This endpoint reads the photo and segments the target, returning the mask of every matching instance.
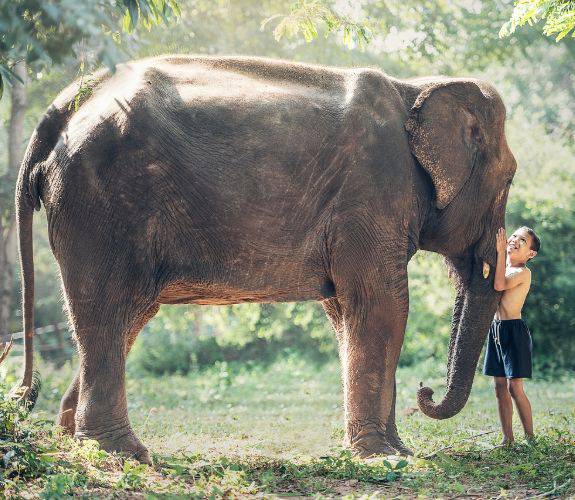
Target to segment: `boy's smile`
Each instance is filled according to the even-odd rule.
[[[507,254],[512,265],[521,265],[525,263],[536,254],[531,248],[531,237],[527,231],[523,229],[518,229],[507,239]]]

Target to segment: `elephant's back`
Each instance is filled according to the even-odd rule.
[[[85,149],[89,142],[107,143],[111,136],[141,142],[151,138],[166,135],[188,141],[208,135],[217,140],[220,136],[268,134],[271,130],[289,140],[294,131],[308,128],[309,123],[320,122],[320,129],[340,127],[350,102],[350,80],[356,79],[357,71],[339,69],[259,58],[190,56],[174,55],[137,60],[118,65],[115,73],[94,80],[89,76],[84,79],[79,109],[67,114],[68,118],[62,135],[69,157]],[[69,96],[80,91],[80,84],[76,81],[60,95],[67,95],[65,104],[60,96],[54,103],[58,107],[70,107]]]
[[[263,58],[250,57],[167,55],[125,63],[126,67],[142,75],[147,84],[158,84],[158,79],[173,86],[180,94],[184,102],[192,103],[198,98],[206,97],[230,98],[234,97],[249,100],[254,97],[260,98],[293,95],[338,100],[346,88],[346,81],[352,70]]]
[[[98,78],[86,77],[83,83],[79,109],[68,114],[62,137],[68,157],[83,151],[92,143],[109,144],[124,140],[141,143],[167,138],[159,148],[173,147],[175,142],[192,142],[223,139],[228,144],[264,135],[273,143],[274,137],[287,147],[294,141],[324,132],[334,132],[345,127],[346,116],[359,109],[362,114],[371,107],[374,93],[379,92],[386,75],[371,69],[343,69],[262,58],[167,55],[133,61],[118,65],[114,74],[99,72]],[[70,108],[70,96],[80,91],[80,83],[74,82],[54,102],[55,107]]]

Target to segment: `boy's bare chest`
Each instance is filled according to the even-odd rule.
[[[500,319],[517,319],[521,318],[521,311],[529,290],[529,284],[522,284],[514,288],[506,290],[502,295],[497,312]]]

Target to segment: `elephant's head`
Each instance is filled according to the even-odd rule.
[[[420,248],[441,253],[445,256],[457,289],[457,294],[453,315],[448,360],[446,395],[440,403],[434,403],[431,397],[434,391],[424,386],[418,392],[418,403],[423,413],[434,418],[449,418],[461,410],[468,399],[480,353],[497,306],[499,295],[493,288],[493,278],[496,260],[495,237],[497,229],[504,226],[505,207],[509,189],[516,167],[516,162],[506,142],[504,130],[505,108],[497,92],[488,84],[476,80],[447,79],[423,85],[413,105],[406,125],[413,154],[427,173],[433,186],[433,206],[420,238]]]

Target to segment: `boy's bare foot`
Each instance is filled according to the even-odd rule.
[[[501,447],[508,447],[514,444],[514,438],[512,437],[510,438],[506,436],[505,435],[501,443],[500,444]]]

